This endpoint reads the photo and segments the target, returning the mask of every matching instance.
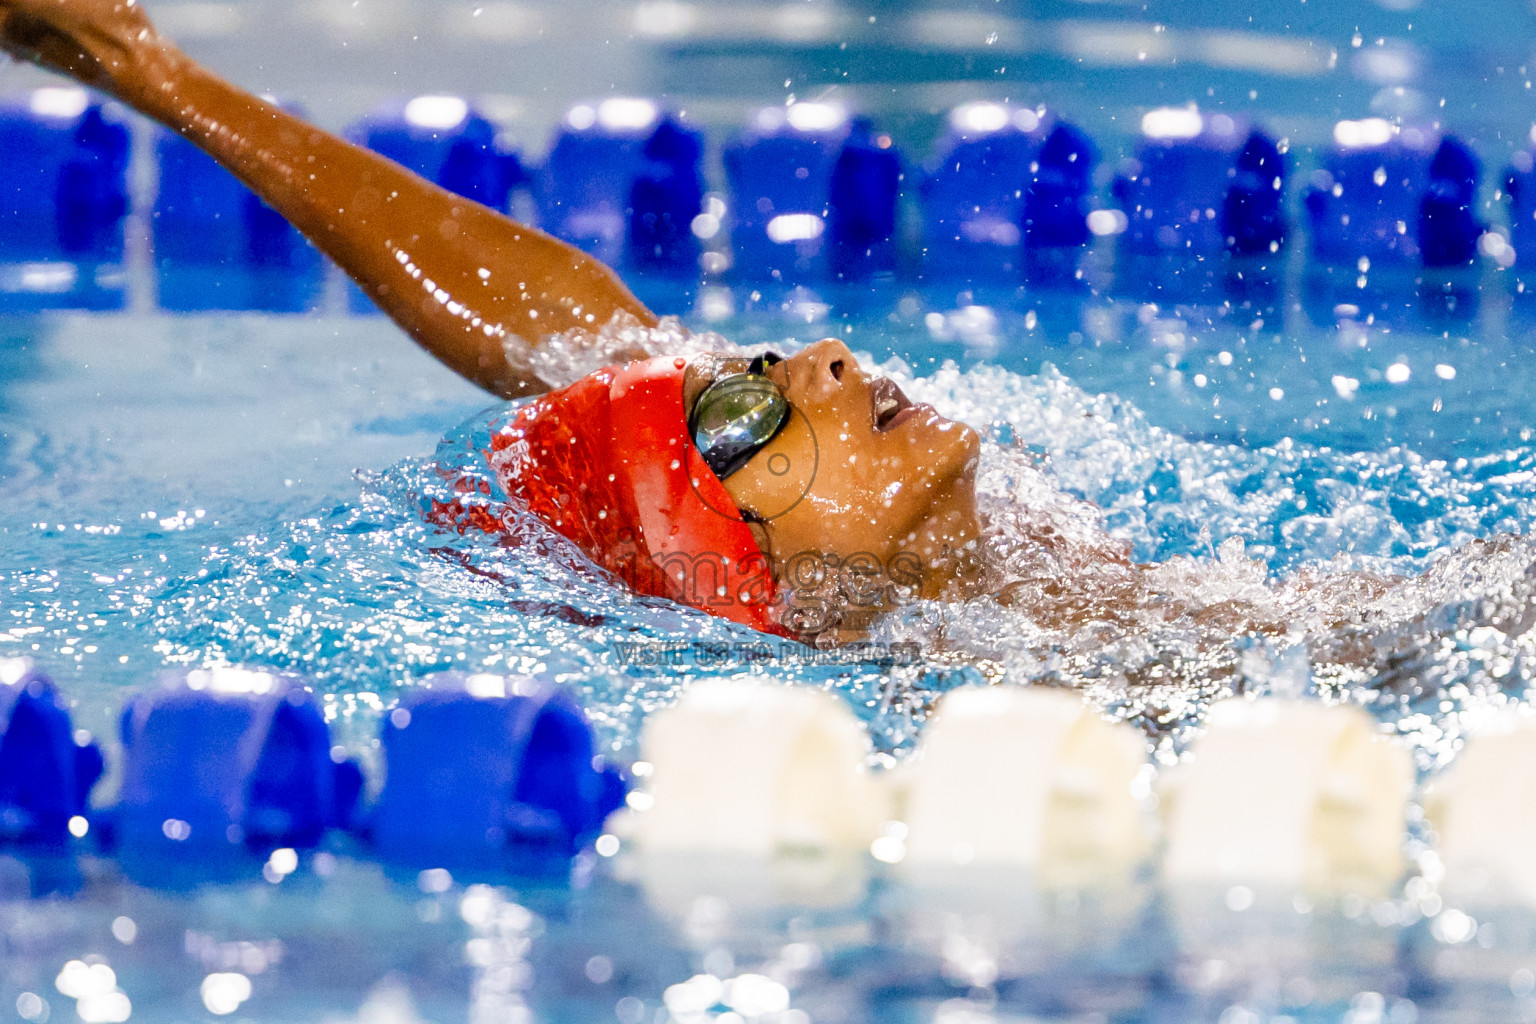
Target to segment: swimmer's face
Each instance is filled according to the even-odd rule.
[[[927,404],[912,404],[892,381],[866,372],[843,343],[828,338],[767,369],[795,410],[779,435],[722,483],[739,508],[762,521],[753,528],[781,577],[797,556],[820,555],[843,561],[862,554],[886,566],[900,559],[907,577],[918,566],[924,593],[936,596],[953,570],[954,553],[979,533],[973,481],[980,441],[972,429],[943,417]],[[746,367],[729,364],[715,371],[738,372]]]

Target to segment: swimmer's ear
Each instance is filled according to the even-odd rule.
[[[771,540],[767,527],[767,522],[751,510],[742,509],[741,513],[744,521],[751,532],[755,542],[768,560],[770,567],[774,565]]]

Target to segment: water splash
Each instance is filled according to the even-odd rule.
[[[508,340],[508,359],[555,388],[564,387],[599,369],[638,358],[663,355],[680,356],[687,358],[714,353],[743,354],[749,350],[712,331],[691,332],[676,316],[662,317],[654,328],[645,326],[631,314],[620,310],[606,326],[595,332],[578,329],[551,336],[530,352],[519,339]]]
[[[1051,368],[1028,378],[992,368],[953,369],[913,380],[899,363],[886,366],[913,394],[970,423],[989,437],[977,483],[980,503],[991,524],[988,561],[994,566],[995,593],[958,605],[925,604],[892,619],[884,635],[944,645],[991,662],[993,675],[1080,687],[1108,713],[1139,723],[1172,757],[1213,699],[1253,689],[1297,688],[1275,668],[1289,658],[1326,698],[1364,703],[1415,743],[1425,768],[1443,766],[1459,746],[1458,717],[1483,705],[1522,698],[1531,683],[1536,545],[1509,532],[1530,521],[1535,493],[1529,448],[1449,463],[1422,459],[1407,448],[1350,454],[1291,442],[1255,450],[1188,440],[1149,425],[1137,409],[1111,396],[1087,396]]]
[[[1137,722],[1173,758],[1211,700],[1238,690],[1288,688],[1366,704],[1418,745],[1425,768],[1442,764],[1458,746],[1462,717],[1489,703],[1523,698],[1531,677],[1532,544],[1513,535],[1536,513],[1536,450],[1527,445],[1453,461],[1426,460],[1405,447],[1356,452],[1290,442],[1254,449],[1190,439],[1157,428],[1129,401],[1085,392],[1053,368],[1026,376],[987,366],[918,376],[897,362],[885,367],[909,393],[974,426],[986,437],[978,487],[992,526],[984,542],[996,586],[965,604],[914,603],[876,624],[875,640],[918,644],[923,657],[907,666],[817,652],[763,637],[684,607],[623,592],[543,524],[508,516],[503,538],[463,537],[434,525],[426,511],[459,471],[480,472],[495,413],[478,414],[445,438],[436,455],[360,476],[340,501],[295,516],[291,503],[253,501],[238,515],[97,516],[69,511],[79,480],[47,469],[76,457],[49,438],[10,452],[10,479],[59,512],[47,522],[3,522],[11,557],[0,571],[0,654],[32,654],[65,679],[91,728],[107,732],[122,693],[165,664],[246,663],[296,669],[313,678],[344,738],[365,746],[395,690],[443,668],[546,673],[580,692],[612,749],[632,750],[642,717],[699,678],[740,674],[832,689],[861,712],[882,752],[906,750],[939,695],[958,684],[1002,678],[1078,687],[1108,713]],[[685,335],[674,321],[649,331],[625,325],[604,336],[616,347],[546,352],[567,380],[624,348],[668,353]],[[725,347],[718,339],[693,335],[686,345]]]

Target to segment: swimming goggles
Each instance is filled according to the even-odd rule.
[[[770,352],[755,358],[745,372],[722,376],[708,385],[695,402],[687,425],[696,447],[711,470],[722,480],[739,470],[778,435],[789,420],[790,403],[778,385],[764,374],[768,367],[783,361],[782,357]]]

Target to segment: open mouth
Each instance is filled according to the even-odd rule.
[[[913,404],[895,383],[889,379],[881,377],[871,381],[871,398],[874,427],[876,431],[887,431],[906,418],[903,414],[914,408]]]

